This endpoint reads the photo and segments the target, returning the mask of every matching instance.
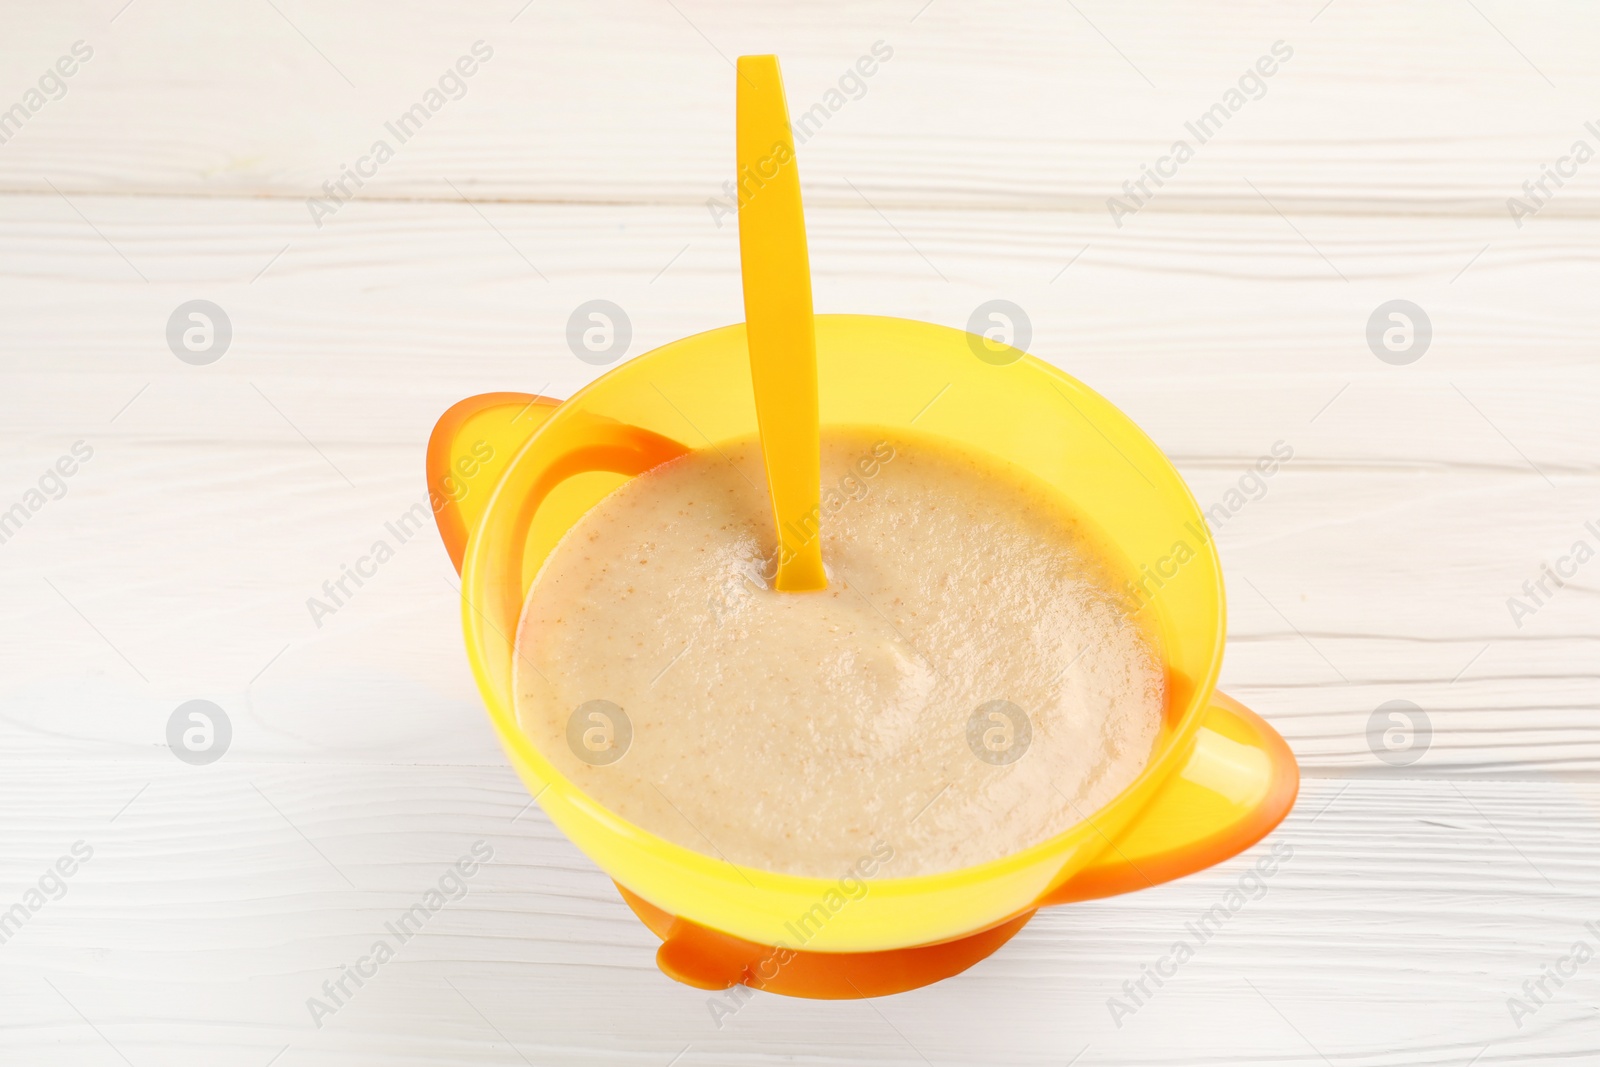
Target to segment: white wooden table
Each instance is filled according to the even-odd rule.
[[[1600,963],[1587,962],[1514,1017],[1510,999],[1583,942],[1599,946],[1600,828],[1600,562],[1589,562],[1521,619],[1507,603],[1581,541],[1600,548],[1600,429],[1600,161],[1579,165],[1519,227],[1505,204],[1596,132],[1598,11],[1575,0],[1178,4],[887,2],[746,5],[724,0],[315,5],[302,0],[98,0],[12,7],[0,38],[0,116],[1,508],[24,507],[0,548],[6,639],[0,646],[0,910],[23,907],[0,949],[0,1059],[9,1064],[909,1064],[1495,1064],[1600,1060]],[[1120,1027],[1107,1005],[1236,882],[1252,856],[1158,890],[1044,912],[1000,953],[950,982],[873,1003],[814,1003],[761,995],[718,1028],[703,994],[656,973],[653,938],[526,797],[492,739],[466,671],[447,556],[431,533],[407,543],[336,615],[314,623],[305,604],[421,496],[422,450],[434,418],[458,397],[498,388],[566,395],[600,372],[567,350],[566,318],[581,301],[606,297],[627,309],[636,351],[741,317],[735,226],[706,207],[731,175],[734,55],[779,52],[796,112],[821,101],[826,117],[801,149],[819,310],[885,313],[961,326],[983,300],[1012,299],[1031,317],[1034,351],[1102,390],[1147,428],[1209,505],[1280,440],[1295,457],[1217,530],[1232,596],[1224,685],[1287,735],[1306,773],[1299,806],[1273,837],[1295,850],[1271,885]],[[314,1022],[307,1004],[478,841],[494,858],[333,1015]],[[1119,227],[1106,208],[1281,40],[1293,54]],[[191,698],[224,708],[233,739],[216,763],[181,763],[165,741],[169,716]],[[167,346],[168,316],[195,298],[224,308],[233,336],[220,360],[191,366]],[[1433,339],[1420,360],[1393,366],[1368,348],[1368,317],[1396,298],[1425,309]],[[1374,709],[1396,699],[1426,710],[1432,741],[1405,767],[1381,761],[1367,739]],[[402,143],[386,130],[481,41],[493,54]],[[826,94],[880,40],[894,51],[835,113]],[[372,176],[317,221],[306,201],[358,164]],[[44,474],[80,440],[93,454],[58,483]],[[384,138],[394,157],[361,163]]]

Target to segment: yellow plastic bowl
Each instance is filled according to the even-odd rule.
[[[869,892],[831,916],[804,948],[820,953],[865,953],[945,942],[995,927],[1046,903],[1106,895],[1188,873],[1252,844],[1288,811],[1298,778],[1281,740],[1251,714],[1214,693],[1224,641],[1224,596],[1219,563],[1195,500],[1169,461],[1132,421],[1084,384],[1029,355],[1004,364],[973,335],[932,324],[883,317],[824,315],[815,317],[821,424],[910,428],[1017,465],[1053,486],[1094,522],[1140,584],[1136,592],[1167,660],[1168,704],[1154,756],[1133,784],[1089,818],[1043,843],[991,862],[946,873],[871,881]],[[501,393],[451,409],[430,443],[430,482],[442,529],[461,567],[466,646],[490,719],[514,766],[551,820],[614,880],[662,912],[761,946],[791,944],[791,924],[815,908],[836,881],[743,868],[667,841],[609,812],[559,773],[518,725],[513,702],[514,640],[525,597],[543,561],[569,526],[615,487],[673,454],[757,432],[744,327],[740,324],[681,339],[618,366],[563,403]]]

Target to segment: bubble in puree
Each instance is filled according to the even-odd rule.
[[[992,860],[1046,840],[1090,815],[1136,778],[1152,752],[1164,704],[1164,676],[1155,639],[1130,612],[1094,533],[1054,490],[1012,466],[897,431],[823,428],[820,536],[830,586],[821,592],[779,593],[771,588],[777,549],[758,439],[753,437],[689,453],[625,483],[582,517],[553,550],[531,587],[519,628],[514,681],[520,725],[561,773],[614,813],[672,842],[739,865],[828,878],[892,849],[880,877],[940,872]]]

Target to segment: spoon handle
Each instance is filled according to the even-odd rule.
[[[738,218],[747,339],[762,450],[780,551],[775,587],[781,592],[826,589],[820,542],[820,446],[815,342],[809,262],[798,171],[780,71],[775,55],[741,56],[737,63],[737,156]]]

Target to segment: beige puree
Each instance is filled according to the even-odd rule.
[[[899,877],[948,870],[1001,857],[1063,832],[1123,789],[1146,764],[1158,730],[1165,686],[1152,640],[1128,618],[1077,520],[1057,494],[1013,467],[883,431],[823,431],[823,548],[830,588],[817,593],[778,593],[769,589],[775,543],[758,442],[754,438],[688,454],[624,484],[585,515],[554,549],[530,591],[518,635],[517,710],[524,729],[559,770],[608,809],[671,842],[748,867],[834,878],[886,845],[894,854],[879,876]]]

